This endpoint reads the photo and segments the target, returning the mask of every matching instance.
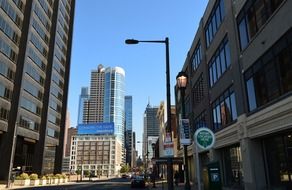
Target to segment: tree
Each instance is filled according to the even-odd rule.
[[[121,168],[120,173],[125,173],[129,172],[130,169],[128,165],[123,165]]]

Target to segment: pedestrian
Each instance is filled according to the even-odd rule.
[[[177,170],[174,175],[174,181],[176,186],[178,186],[179,176],[179,174]]]

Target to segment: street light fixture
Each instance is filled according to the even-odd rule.
[[[184,72],[179,72],[176,78],[177,82],[177,86],[180,91],[181,95],[182,113],[182,119],[185,119],[185,100],[184,102],[185,95],[185,91],[187,84],[188,77],[186,73]],[[189,174],[188,169],[188,162],[187,145],[183,145],[184,153],[184,161],[185,179],[185,188],[186,190],[190,190]]]
[[[166,89],[167,107],[167,123],[166,132],[170,133],[171,135],[171,105],[170,86],[170,78],[169,59],[169,38],[167,37],[166,36],[165,40],[143,40],[129,39],[125,40],[125,43],[128,44],[137,44],[141,42],[144,43],[161,43],[165,44],[166,54]],[[173,174],[172,161],[170,157],[168,160],[167,174],[168,172],[168,190],[173,190]]]

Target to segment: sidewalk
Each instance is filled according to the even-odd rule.
[[[149,181],[148,185],[148,189],[151,189],[155,190],[153,189],[160,190],[167,190],[168,188],[168,184],[166,180],[162,181],[156,181],[156,188],[153,188],[153,183],[150,183]],[[184,190],[185,188],[185,184],[183,183],[179,183],[178,187],[177,185],[176,187],[174,183],[174,190]],[[195,189],[192,183],[190,184],[191,186],[191,190],[195,190]]]

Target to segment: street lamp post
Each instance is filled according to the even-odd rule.
[[[153,184],[153,188],[156,188],[155,180],[156,176],[156,167],[154,163],[155,162],[152,162],[153,166],[152,175]],[[153,156],[152,160],[155,159],[156,155],[155,157],[155,145],[157,144],[153,143],[152,144]]]
[[[165,44],[166,54],[166,89],[167,107],[167,123],[166,132],[167,132],[171,134],[172,127],[171,129],[171,105],[170,86],[170,82],[169,55],[169,38],[167,37],[166,36],[165,40],[141,40],[129,39],[125,40],[125,43],[128,44],[137,44],[141,42],[142,43],[163,43]],[[171,158],[168,158],[167,167],[167,171],[168,175],[167,176],[168,186],[168,190],[173,190],[173,173],[172,162]]]
[[[187,83],[188,77],[186,73],[184,72],[179,72],[179,73],[176,78],[177,82],[177,87],[179,88],[181,95],[182,115],[182,119],[185,119],[185,100],[184,102],[185,96],[185,91]],[[188,162],[187,145],[183,145],[184,153],[184,161],[185,179],[185,190],[190,190],[189,174],[188,169]]]

